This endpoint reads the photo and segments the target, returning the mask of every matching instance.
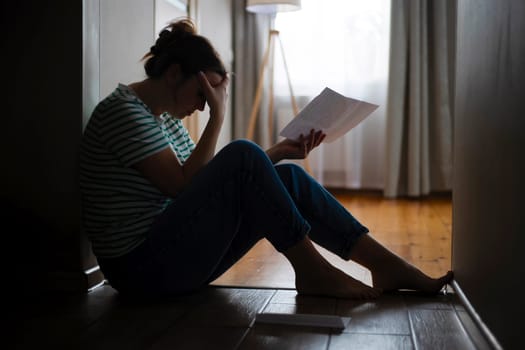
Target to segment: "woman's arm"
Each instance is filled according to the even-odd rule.
[[[321,131],[316,131],[312,129],[308,136],[303,136],[301,133],[299,140],[297,141],[286,139],[269,148],[266,152],[267,154],[274,164],[284,159],[305,159],[311,151],[323,141],[326,135]]]
[[[198,78],[210,109],[210,117],[204,130],[195,148],[189,158],[181,165],[175,154],[171,148],[167,148],[157,153],[138,162],[133,166],[140,172],[154,185],[163,193],[170,196],[175,196],[191,179],[198,171],[212,159],[215,153],[216,146],[224,118],[227,95],[227,87],[230,79],[226,76],[218,86],[211,86],[205,75],[199,72]]]
[[[219,85],[212,87],[203,72],[199,72],[198,78],[210,109],[210,116],[206,126],[194,150],[183,166],[184,185],[192,178],[194,174],[210,161],[214,157],[219,134],[223,123],[227,98],[227,89],[230,77],[226,76]]]

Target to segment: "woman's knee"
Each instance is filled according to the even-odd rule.
[[[221,150],[219,154],[221,154],[228,159],[240,162],[244,159],[248,159],[254,161],[258,163],[262,161],[264,163],[270,161],[265,151],[257,144],[249,140],[242,139],[238,139],[233,141],[228,144]]]
[[[242,173],[251,173],[255,175],[273,167],[266,153],[255,143],[249,140],[239,139],[231,142],[222,148],[210,163],[210,166],[221,172],[238,173],[239,170]]]
[[[300,166],[296,164],[292,163],[285,163],[283,164],[279,164],[275,166],[277,172],[283,181],[287,181],[291,179],[296,179],[303,176],[307,175],[307,174],[304,169]]]
[[[239,139],[231,142],[226,145],[223,149],[223,151],[227,152],[240,153],[248,152],[261,153],[265,153],[264,152],[260,147],[260,146],[253,142],[249,140],[243,139]]]

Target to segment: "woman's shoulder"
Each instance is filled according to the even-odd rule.
[[[124,114],[128,114],[140,116],[152,116],[152,114],[148,107],[138,99],[134,93],[125,84],[119,84],[116,89],[99,102],[95,108],[93,115],[97,115],[105,119]]]
[[[123,84],[119,83],[115,89],[99,102],[98,106],[103,107],[109,106],[117,104],[130,105],[136,105],[141,104],[137,97],[133,93],[129,87]]]

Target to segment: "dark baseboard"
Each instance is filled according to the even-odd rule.
[[[48,294],[52,293],[77,294],[86,293],[103,284],[105,280],[103,275],[97,264],[96,266],[85,270],[71,271],[39,271],[36,269],[19,271],[14,281],[18,287],[15,292],[22,296],[26,296]]]
[[[44,291],[51,292],[85,293],[89,291],[104,282],[104,277],[98,266],[82,271],[52,271],[43,275],[41,281],[41,286]]]
[[[491,345],[493,349],[502,350],[503,348],[490,330],[482,320],[462,290],[456,279],[451,282],[452,287],[454,290],[465,309],[480,332],[485,338],[487,342]]]

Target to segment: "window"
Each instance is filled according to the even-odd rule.
[[[306,97],[307,101],[319,93],[327,86],[344,95],[368,101],[380,105],[378,109],[361,124],[339,140],[326,144],[311,154],[310,163],[315,177],[325,185],[355,188],[383,188],[385,114],[388,77],[390,6],[390,0],[302,0],[302,7],[300,11],[278,13],[275,22],[275,28],[280,32],[294,93],[300,100]],[[288,94],[288,85],[283,65],[276,59],[275,70],[275,93],[284,95]],[[286,124],[288,120],[278,120],[280,126]],[[284,114],[278,112],[278,119]]]

